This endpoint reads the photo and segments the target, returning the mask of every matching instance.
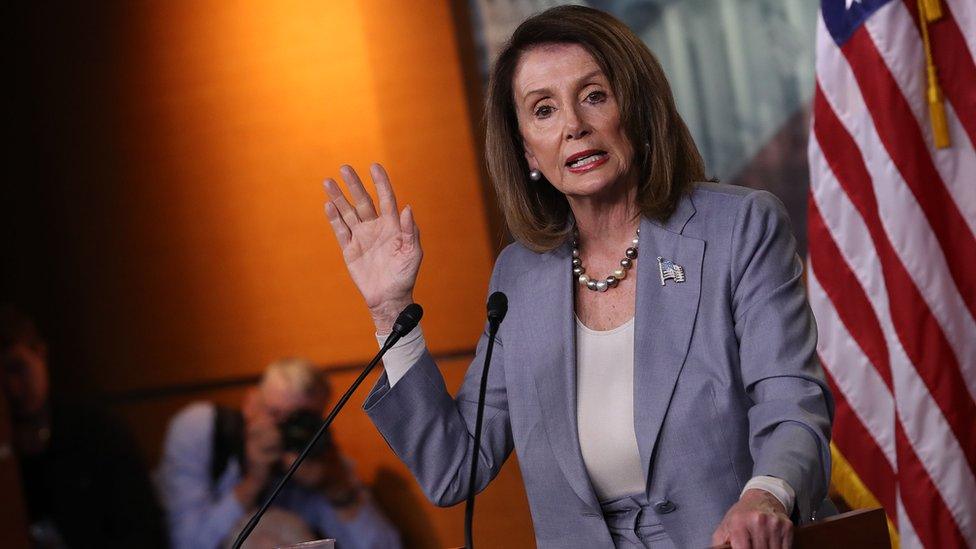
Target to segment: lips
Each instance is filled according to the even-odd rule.
[[[577,173],[581,173],[595,168],[605,163],[608,159],[608,155],[606,151],[592,149],[576,153],[567,158],[565,164],[568,168],[570,172]]]

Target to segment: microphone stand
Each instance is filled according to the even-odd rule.
[[[392,346],[404,336],[415,328],[423,313],[422,307],[414,303],[406,307],[397,318],[392,330],[382,347],[332,409],[315,434],[292,464],[284,476],[276,485],[261,507],[251,518],[236,539],[233,545],[233,549],[239,549],[276,498],[284,486],[291,478],[316,444],[324,434],[349,399],[370,372]]]
[[[489,325],[488,334],[489,338],[487,346],[483,371],[480,384],[473,444],[473,450],[465,512],[465,549],[474,549],[472,527],[474,509],[476,477],[479,458],[485,400],[488,378],[489,366],[498,329],[507,311],[507,298],[503,292],[494,292],[488,299],[488,319]]]

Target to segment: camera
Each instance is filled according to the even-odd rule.
[[[323,422],[321,415],[310,410],[296,410],[287,417],[278,427],[281,434],[282,444],[284,451],[300,453],[315,434]],[[326,452],[333,443],[330,432],[326,431],[309,453],[310,457],[320,456]]]

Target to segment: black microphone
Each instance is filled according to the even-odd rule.
[[[487,304],[487,315],[489,326],[488,332],[489,338],[487,346],[484,367],[480,385],[475,428],[467,499],[465,513],[465,549],[473,549],[472,523],[473,519],[477,466],[479,460],[485,397],[488,379],[488,374],[491,357],[496,335],[500,325],[507,312],[508,302],[506,295],[502,292],[496,291],[490,295]]]
[[[236,539],[233,545],[233,549],[239,549],[276,498],[283,487],[290,479],[331,424],[339,412],[365,378],[385,354],[393,345],[417,326],[423,314],[423,308],[415,303],[410,303],[398,316],[389,335],[380,350],[364,369],[331,410],[317,431],[259,509],[251,518]]]
[[[423,310],[421,306],[415,303],[411,303],[401,311],[394,323],[392,328],[391,333],[384,344],[384,348],[388,343],[390,346],[398,340],[409,333],[417,326],[423,315]],[[395,337],[391,343],[389,342]]]
[[[487,304],[487,316],[489,323],[489,331],[493,330],[496,332],[507,312],[508,306],[508,301],[506,296],[503,292],[497,291],[490,295]]]

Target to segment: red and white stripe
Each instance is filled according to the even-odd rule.
[[[837,401],[833,441],[894,522],[904,547],[976,547],[976,152],[973,145],[976,140],[976,5],[970,0],[943,0],[943,18],[929,26],[933,57],[942,84],[952,147],[935,150],[926,99],[925,55],[917,17],[917,0],[896,0],[879,9],[839,48],[821,20],[818,29],[817,76],[809,154],[811,174],[808,290],[820,333],[818,350]]]

